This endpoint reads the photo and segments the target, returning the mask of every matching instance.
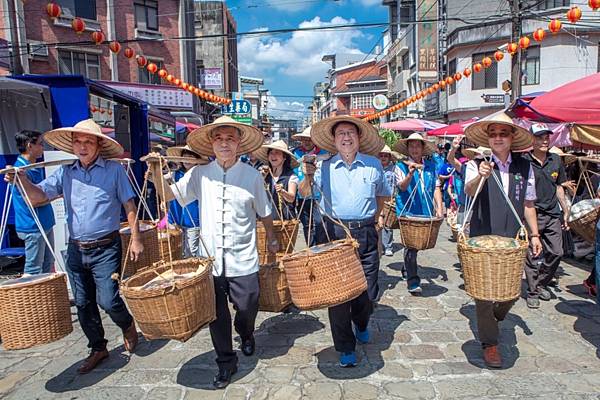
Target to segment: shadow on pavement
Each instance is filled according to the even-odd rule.
[[[369,324],[369,329],[371,336],[369,343],[365,345],[357,344],[356,350],[358,361],[358,365],[353,368],[343,368],[339,367],[339,354],[332,345],[316,354],[318,361],[317,366],[320,372],[325,376],[331,379],[341,380],[348,379],[357,379],[366,377],[383,368],[385,363],[382,352],[389,349],[394,340],[395,332],[400,325],[409,319],[404,315],[400,315],[394,308],[385,305],[379,304],[375,309]]]
[[[600,308],[595,302],[579,300],[567,300],[561,297],[559,297],[560,302],[556,304],[555,309],[561,313],[577,317],[577,318],[573,325],[573,329],[580,334],[582,338],[591,344],[596,348],[596,357],[600,358],[600,324],[597,323],[591,318],[600,316]]]
[[[515,329],[518,326],[522,328],[526,335],[532,335],[531,331],[523,319],[519,316],[509,312],[505,320],[499,323],[500,334],[499,341],[500,353],[503,360],[503,365],[502,369],[509,369],[513,367],[520,355],[517,345],[517,341]],[[479,368],[488,369],[483,360],[483,353],[480,342],[474,338],[465,342],[462,346],[462,350],[466,357],[469,363]],[[478,338],[478,334],[475,307],[474,303],[462,306],[459,312],[469,319],[469,326],[475,338]]]
[[[286,355],[294,345],[296,339],[323,329],[325,325],[312,315],[299,313],[301,314],[279,314],[262,322],[255,332],[256,351],[253,356],[247,357],[238,352],[239,363],[237,372],[232,378],[232,383],[240,380],[248,375],[256,368],[258,361],[272,359]],[[202,354],[187,361],[180,369],[177,376],[177,383],[188,388],[203,389],[213,389],[213,379],[218,370],[216,363],[216,354],[214,350]],[[234,342],[234,349],[238,348],[238,344]]]

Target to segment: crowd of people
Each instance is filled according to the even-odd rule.
[[[159,193],[170,206],[164,218],[184,231],[184,257],[212,257],[217,319],[209,325],[218,371],[213,382],[216,389],[226,388],[237,371],[238,356],[233,346],[232,325],[241,339],[240,350],[247,357],[255,352],[254,332],[259,298],[259,263],[256,232],[257,219],[265,228],[269,252],[275,253],[280,247],[273,228],[274,221],[296,219],[302,224],[305,242],[310,247],[345,238],[348,231],[358,244],[358,253],[368,288],[356,298],[328,308],[332,337],[341,368],[357,366],[356,345],[370,342],[369,321],[381,294],[378,281],[381,258],[395,254],[393,230],[385,225],[381,211],[386,201],[395,200],[396,217],[440,218],[453,213],[473,238],[490,234],[515,239],[526,224],[530,247],[526,261],[527,307],[537,308],[552,297],[550,287],[566,247],[563,239],[568,228],[569,197],[579,196],[564,167],[565,155],[550,150],[551,129],[542,124],[534,124],[529,131],[513,123],[503,112],[467,126],[464,137],[437,145],[416,131],[388,147],[374,126],[363,120],[343,115],[324,119],[291,138],[300,144],[291,150],[285,141],[265,142],[261,131],[225,116],[190,133],[186,146],[167,149],[167,156],[186,158],[166,177],[168,185]],[[87,119],[69,128],[60,128],[43,134],[25,131],[15,136],[20,154],[16,166],[30,165],[42,155],[44,139],[50,146],[74,154],[78,159],[44,179],[40,170],[18,171],[26,196],[35,208],[42,229],[34,220],[21,193],[15,188],[16,229],[26,246],[25,274],[49,273],[52,262],[43,237],[51,242],[54,217],[49,202],[58,197],[64,197],[69,237],[66,265],[81,326],[87,338],[90,354],[79,367],[79,373],[88,373],[109,355],[98,306],[122,329],[126,350],[133,352],[137,343],[136,326],[119,293],[118,282],[111,277],[121,268],[120,216],[123,207],[132,233],[130,258],[135,261],[144,250],[136,218],[135,193],[121,164],[110,159],[120,157],[124,150],[118,142],[104,135],[96,122]],[[503,367],[499,346],[499,325],[517,300],[499,302],[475,300],[477,328],[485,363],[492,368]],[[417,296],[423,291],[420,281],[417,249],[403,248],[403,273],[409,294]],[[150,160],[148,178],[154,181],[165,174],[161,163]],[[596,289],[596,276],[586,282],[591,291]],[[13,183],[14,174],[7,174],[5,180]],[[229,303],[236,312],[232,319]]]

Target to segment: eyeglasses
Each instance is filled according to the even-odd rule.
[[[349,137],[353,136],[357,136],[359,135],[357,131],[336,131],[335,134],[335,136],[349,136]]]
[[[495,137],[505,138],[509,137],[513,134],[510,132],[503,131],[499,132],[496,132],[488,133],[488,138],[497,138]]]

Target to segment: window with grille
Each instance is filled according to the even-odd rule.
[[[370,94],[360,94],[352,95],[351,100],[351,108],[354,109],[359,109],[372,108],[372,106],[373,94],[369,93]]]
[[[100,64],[99,55],[86,53],[62,50],[58,50],[58,70],[59,74],[70,75],[82,75],[91,79],[100,79]]]
[[[161,84],[161,79],[158,73],[151,74],[146,68],[138,68],[138,75],[139,83],[150,84]],[[164,62],[156,60],[148,59],[148,63],[152,63],[156,64],[159,70],[164,68]]]
[[[152,0],[135,0],[134,5],[135,13],[136,29],[158,31],[158,1]]]
[[[448,76],[452,76],[456,73],[457,63],[457,59],[453,59],[449,61],[448,66]],[[448,95],[452,95],[456,93],[456,88],[457,84],[453,84],[455,85],[449,85],[448,88]]]
[[[524,59],[522,62],[523,67],[522,78],[522,85],[536,85],[540,83],[540,46],[536,46],[534,47],[529,47],[526,52]]]
[[[473,73],[471,76],[472,90],[488,89],[493,88],[497,88],[497,75],[498,77],[497,62],[492,62],[491,66],[485,70],[485,68],[479,73]],[[488,57],[493,58],[495,53],[491,52],[486,53],[477,53],[472,56],[472,64],[480,63],[483,58]]]
[[[407,52],[402,55],[402,68],[403,70],[407,70],[410,69],[410,56],[409,52]]]
[[[570,0],[529,0],[530,5],[528,6],[536,10],[544,10],[562,7],[568,7],[570,4]]]
[[[60,6],[64,15],[68,16],[86,18],[86,19],[95,20],[97,19],[96,8],[96,0],[56,0],[55,2]]]

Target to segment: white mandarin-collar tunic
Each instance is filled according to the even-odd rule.
[[[270,202],[264,186],[264,180],[258,171],[239,160],[226,171],[215,160],[207,165],[193,167],[177,182],[170,186],[177,200],[183,207],[197,200],[199,205],[202,237],[210,254],[215,260],[213,275],[232,277],[248,275],[257,272],[259,268],[259,262],[256,244],[256,216],[265,217],[271,214]],[[200,245],[203,252],[204,248]]]

